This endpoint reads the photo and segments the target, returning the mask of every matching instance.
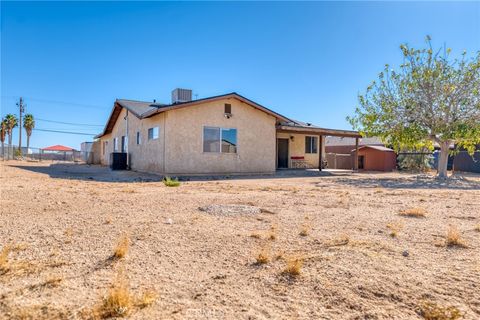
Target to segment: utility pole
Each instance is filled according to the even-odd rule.
[[[21,96],[17,105],[19,108],[19,144],[18,146],[21,158],[23,156],[22,151],[21,144],[22,146],[22,114],[25,110],[25,106],[23,103],[23,99]]]

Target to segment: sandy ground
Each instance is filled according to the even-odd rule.
[[[234,179],[183,182],[179,187],[166,187],[156,177],[129,172],[117,173],[101,167],[73,165],[51,165],[44,163],[9,162],[1,164],[0,247],[10,244],[15,248],[8,256],[11,269],[0,274],[0,319],[29,314],[33,317],[80,319],[85,312],[100,302],[119,270],[123,269],[128,278],[132,294],[154,289],[158,296],[156,302],[145,308],[132,311],[128,318],[135,319],[417,319],[427,302],[442,307],[455,306],[468,319],[480,319],[480,233],[474,229],[480,224],[480,175],[460,176],[442,184],[427,175],[363,173],[326,176]],[[124,232],[129,234],[131,245],[126,257],[117,261],[109,259],[118,240]],[[467,248],[445,246],[447,230],[452,226],[458,228]],[[303,258],[304,264],[298,277],[283,274],[288,259]],[[424,208],[427,213],[425,218],[403,217],[398,212],[411,208]],[[256,257],[263,250],[271,259],[267,264],[256,264]],[[224,215],[217,209],[225,205],[228,209]],[[392,228],[397,232],[396,238],[391,236]]]

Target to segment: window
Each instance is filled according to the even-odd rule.
[[[118,151],[118,138],[114,138],[113,141],[113,151],[116,152]]]
[[[305,153],[309,153],[312,154],[317,153],[317,145],[318,137],[314,136],[306,136],[305,139]]]
[[[103,155],[105,155],[107,147],[108,147],[108,141],[104,141],[103,144],[103,153],[102,151]]]
[[[224,107],[224,113],[227,114],[231,114],[232,112],[231,113],[232,107],[231,109],[231,104],[225,104]]]
[[[159,127],[148,128],[148,140],[151,140],[158,139],[159,135]]]
[[[203,151],[206,152],[237,153],[237,129],[230,128],[204,127],[203,136]]]
[[[128,140],[126,136],[122,136],[121,139],[121,152],[123,153],[127,152],[127,148]]]
[[[139,131],[137,131],[136,136],[136,144],[139,145],[141,144],[141,136]]]

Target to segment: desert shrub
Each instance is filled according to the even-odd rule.
[[[256,255],[255,260],[256,258],[256,263],[260,265],[261,264],[266,264],[271,261],[270,256],[270,251],[268,247],[266,246],[265,246],[260,249],[260,250]]]
[[[430,302],[421,303],[419,312],[422,317],[427,320],[454,320],[462,318],[463,314],[459,310],[459,309],[453,306],[442,306],[436,303]]]
[[[126,233],[122,235],[118,241],[115,248],[114,249],[113,257],[117,259],[120,259],[126,256],[127,253],[129,248],[130,242],[129,236]]]
[[[461,235],[457,227],[453,226],[449,226],[451,227],[447,230],[446,241],[446,246],[452,247],[456,246],[457,247],[467,247],[466,241],[461,238]]]
[[[9,269],[9,263],[8,256],[11,250],[11,245],[5,245],[0,252],[0,274],[6,273]]]
[[[287,265],[283,271],[283,275],[284,274],[291,276],[297,276],[301,274],[301,272],[303,265],[304,260],[300,257],[289,257],[291,258],[287,258]]]
[[[409,217],[422,218],[426,216],[427,211],[423,208],[415,207],[417,208],[412,208],[400,211],[399,215]]]
[[[399,169],[407,171],[420,172],[424,172],[430,170],[432,167],[433,156],[429,154],[422,154],[424,153],[417,154],[413,153],[409,154],[404,154],[400,153],[397,158]]]
[[[168,176],[165,176],[163,180],[164,185],[168,187],[176,187],[180,185],[180,183],[177,178],[172,178]]]

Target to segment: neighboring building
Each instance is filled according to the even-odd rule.
[[[191,90],[177,89],[172,92],[172,104],[166,104],[117,99],[104,130],[97,138],[100,145],[101,164],[109,165],[113,153],[119,152],[128,153],[128,165],[133,170],[173,175],[192,174],[272,173],[278,168],[319,168],[324,155],[324,136],[333,135],[357,138],[361,136],[355,131],[326,129],[317,127],[310,124],[292,120],[250,100],[236,93],[232,93],[191,101]]]
[[[350,151],[356,147],[356,142],[355,138],[347,137],[330,136],[326,138],[326,143],[325,150],[326,154],[327,166],[330,169],[346,169],[351,170],[354,166],[354,156]],[[369,138],[360,138],[358,142],[359,146],[360,147],[368,145],[369,146],[375,146],[386,147],[379,137],[371,137]]]
[[[75,151],[75,149],[61,145],[53,145],[55,146],[51,146],[40,149],[45,152],[71,152]]]
[[[355,139],[347,137],[338,137],[332,136],[326,138],[325,149],[326,153],[350,154],[351,150],[355,147]],[[359,138],[359,146],[371,145],[372,146],[386,146],[379,137],[373,137],[365,138]]]
[[[375,146],[369,145],[360,147],[358,151],[358,170],[375,171],[384,171],[388,172],[392,171],[396,169],[396,153],[392,149],[381,146]],[[355,150],[351,150],[352,156],[353,158]]]
[[[42,160],[53,160],[74,161],[75,157],[75,149],[61,145],[53,145],[55,146],[51,146],[43,148],[41,150],[39,158]]]

